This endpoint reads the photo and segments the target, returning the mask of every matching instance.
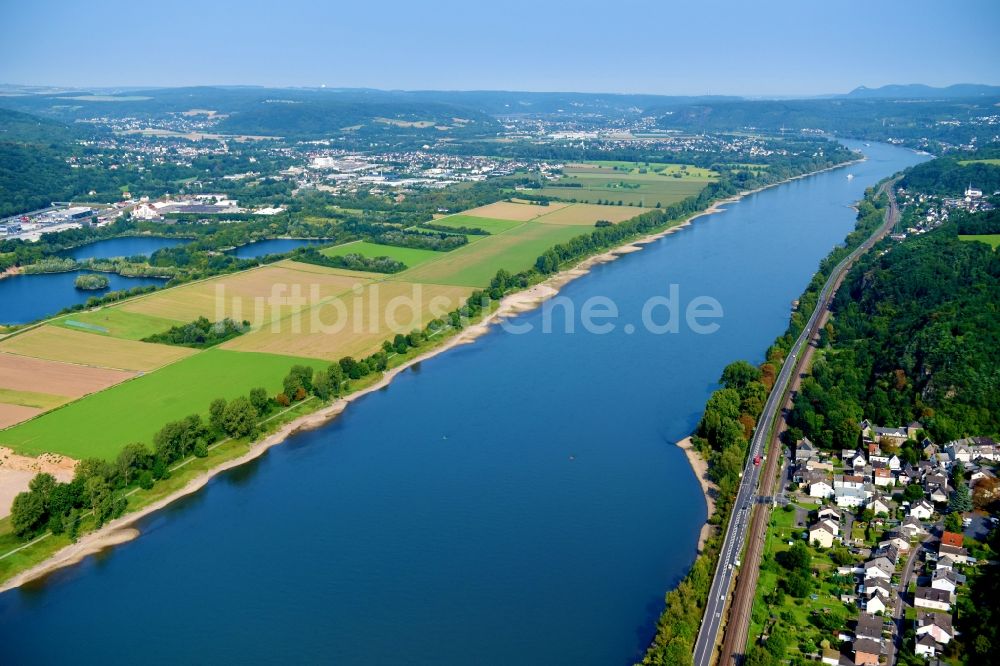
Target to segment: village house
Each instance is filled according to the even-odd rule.
[[[841,514],[835,509],[831,507],[823,507],[818,511],[817,516],[819,520],[825,519],[829,519],[835,521],[839,523],[841,518]]]
[[[947,531],[943,531],[940,544],[957,547],[962,547],[964,544],[964,534]]]
[[[883,515],[888,516],[892,514],[894,509],[894,504],[883,496],[881,495],[876,495],[872,497],[869,507],[875,515]]]
[[[865,482],[864,477],[857,475],[850,475],[847,474],[834,476],[833,489],[846,488],[859,489],[863,487]]]
[[[966,440],[959,440],[947,443],[945,446],[945,450],[952,462],[957,462],[968,463],[972,461],[973,456],[970,444],[966,444]]]
[[[956,564],[965,564],[968,560],[968,552],[965,548],[953,546],[945,544],[940,544],[938,551],[939,560],[943,556],[949,556]]]
[[[883,535],[883,540],[879,542],[879,547],[892,546],[902,553],[909,552],[910,548],[909,541],[897,532],[889,532]]]
[[[899,484],[904,486],[909,484],[917,479],[916,473],[914,469],[911,465],[907,465],[898,471],[897,480]]]
[[[844,508],[854,508],[862,506],[868,498],[868,494],[864,489],[856,488],[841,487],[835,489],[835,501],[838,506]]]
[[[911,505],[908,515],[916,518],[920,520],[929,520],[934,512],[934,507],[927,500],[921,500]]]
[[[867,429],[867,438],[880,444],[886,442],[896,446],[903,444],[908,438],[907,429],[898,427],[886,427],[872,426]]]
[[[974,487],[978,482],[986,480],[991,480],[996,478],[995,474],[988,469],[984,468],[979,468],[970,475],[970,485]]]
[[[935,569],[932,574],[931,579],[931,588],[941,590],[951,593],[955,592],[958,585],[957,573],[950,569]]]
[[[900,550],[895,546],[887,542],[877,547],[875,551],[872,552],[872,557],[875,558],[883,557],[887,559],[895,566],[900,561]]]
[[[895,568],[891,561],[884,557],[877,557],[864,564],[864,574],[866,579],[871,578],[883,578],[890,581]]]
[[[936,656],[938,649],[938,644],[930,634],[924,634],[916,637],[915,650],[915,654],[923,657],[926,659]]]
[[[886,579],[878,577],[871,577],[864,580],[862,593],[869,598],[879,592],[887,599],[890,597],[890,582]]]
[[[809,439],[804,437],[796,443],[794,458],[795,462],[803,462],[814,459],[818,457],[818,451],[814,444]]]
[[[916,441],[919,433],[923,429],[923,425],[917,421],[912,421],[906,428],[907,438]]]
[[[939,556],[935,564],[935,570],[950,570],[954,569],[955,562],[948,554],[943,556]]]
[[[830,521],[823,521],[809,528],[808,536],[809,542],[824,548],[831,548],[837,535],[839,528],[835,531],[835,528],[831,527]]]
[[[946,644],[950,642],[955,635],[952,625],[952,615],[945,613],[920,613],[917,618],[916,625],[916,633],[918,637],[924,635],[930,635],[937,643]]]
[[[863,612],[859,614],[855,631],[856,638],[867,638],[871,640],[880,641],[882,637],[883,625],[883,619]]]
[[[914,598],[914,606],[917,608],[924,608],[934,610],[949,611],[951,607],[953,596],[951,592],[928,587],[917,587]]]
[[[819,480],[809,485],[809,496],[816,498],[831,498],[834,494],[834,489],[827,480]]]
[[[882,642],[864,638],[859,638],[854,643],[854,653],[855,651],[854,664],[857,666],[878,666],[880,656],[882,653]]]
[[[934,456],[938,454],[940,450],[939,447],[928,439],[924,439],[922,443],[922,453],[925,459],[929,459]]]
[[[911,515],[904,518],[904,519],[899,528],[900,533],[909,539],[912,539],[927,534],[926,530],[923,526],[919,519]]]
[[[941,486],[934,486],[929,493],[929,499],[936,504],[943,504],[948,502],[949,497],[947,489]]]
[[[894,482],[893,476],[891,470],[887,467],[873,469],[873,483],[877,486],[881,487],[892,486]]]
[[[875,588],[874,592],[871,597],[863,601],[862,605],[866,612],[874,614],[880,613],[884,613],[889,606],[890,601],[888,595],[879,588]]]

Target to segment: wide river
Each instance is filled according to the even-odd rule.
[[[791,304],[807,285],[820,260],[854,225],[854,204],[875,181],[925,159],[903,148],[847,142],[867,153],[869,160],[757,193],[567,285],[561,294],[577,309],[576,332],[566,332],[566,305],[529,312],[514,322],[534,329],[520,334],[497,328],[475,343],[443,353],[397,378],[390,387],[357,401],[327,427],[294,437],[251,464],[217,477],[205,490],[140,523],[141,537],[34,585],[0,595],[0,661],[7,663],[241,663],[626,665],[640,656],[652,635],[664,594],[688,571],[707,509],[696,478],[674,442],[690,433],[725,364],[740,358],[760,363],[767,347],[786,328]],[[677,333],[654,334],[641,325],[643,303],[669,294],[676,284],[682,309],[695,297],[716,298],[724,313],[714,334],[697,334],[682,321]],[[613,332],[602,334],[583,332],[578,309],[593,296],[612,299],[620,313]]]

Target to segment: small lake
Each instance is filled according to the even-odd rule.
[[[328,239],[265,239],[246,244],[226,252],[241,259],[252,259],[272,254],[282,254],[304,246],[317,245],[328,245],[333,242]]]
[[[123,277],[117,274],[103,273],[110,281],[108,289],[100,290],[80,290],[75,288],[74,283],[77,276],[90,271],[72,271],[74,272],[21,275],[0,279],[0,324],[23,324],[54,315],[61,310],[76,304],[85,303],[90,297],[103,295],[110,291],[120,290],[149,285],[164,285],[167,280],[161,278],[139,277]]]
[[[80,261],[88,259],[107,259],[116,257],[149,256],[159,249],[173,247],[189,243],[189,239],[159,237],[153,236],[128,236],[97,241],[61,252],[62,256]]]

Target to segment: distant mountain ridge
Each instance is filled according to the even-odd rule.
[[[892,84],[874,88],[859,86],[843,97],[858,98],[889,98],[906,99],[939,98],[962,98],[986,96],[1000,96],[1000,86],[981,84],[962,83],[943,87],[934,87],[923,84]]]

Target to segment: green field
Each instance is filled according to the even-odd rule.
[[[506,232],[488,236],[446,254],[439,259],[414,269],[398,274],[398,278],[423,283],[477,287],[486,287],[501,267],[513,273],[530,268],[539,256],[552,246],[579,235],[590,233],[591,228],[569,225],[551,225],[534,222],[528,222]]]
[[[1000,234],[991,234],[989,235],[960,235],[959,239],[963,241],[976,241],[988,244],[995,250],[1000,246]]]
[[[464,227],[480,229],[492,234],[503,233],[524,223],[519,221],[486,218],[460,214],[456,214],[434,220],[432,224],[455,228]]]
[[[987,159],[981,159],[965,160],[959,161],[959,165],[966,166],[970,164],[979,163],[991,165],[996,166],[1000,166],[1000,158],[991,158]]]
[[[113,307],[104,307],[97,310],[74,313],[53,321],[52,324],[68,329],[93,333],[134,340],[140,340],[154,334],[165,331],[184,322],[132,312]]]
[[[443,253],[431,250],[382,245],[366,241],[359,241],[322,249],[321,253],[329,257],[342,256],[349,254],[358,254],[365,257],[373,258],[386,256],[404,263],[409,269],[426,262],[442,257]]]
[[[230,399],[249,392],[252,387],[263,386],[273,395],[280,390],[282,380],[292,365],[301,363],[316,368],[326,367],[326,363],[310,359],[249,352],[236,352],[215,349],[200,353],[156,371],[88,396],[32,420],[0,432],[0,444],[11,447],[20,453],[36,455],[46,452],[63,454],[73,458],[98,457],[113,459],[124,445],[133,442],[152,443],[152,437],[163,425],[193,413],[206,414],[211,401],[219,397]]]
[[[0,388],[0,403],[10,404],[46,410],[53,408],[72,399],[67,397],[63,396],[27,391],[18,391],[10,389]]]
[[[586,163],[605,169],[610,169],[612,173],[630,174],[639,175],[648,174],[666,176],[672,176],[677,173],[683,178],[690,178],[713,179],[717,177],[716,173],[709,169],[688,165],[672,163],[650,162],[631,162],[607,160],[598,160]],[[563,171],[569,172],[574,167],[569,167]],[[577,167],[576,171],[584,171]]]
[[[563,170],[564,176],[554,185],[540,189],[540,194],[565,200],[573,200],[590,203],[607,202],[648,207],[665,206],[698,194],[707,184],[716,180],[718,176],[710,170],[692,166],[661,163],[637,163],[606,161],[598,161],[566,166]]]

